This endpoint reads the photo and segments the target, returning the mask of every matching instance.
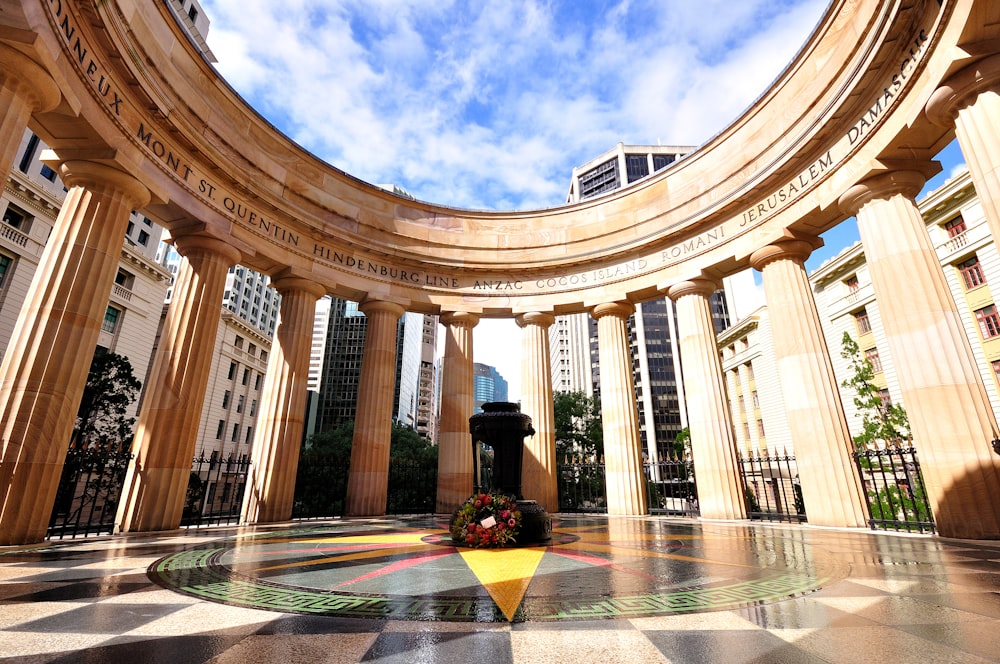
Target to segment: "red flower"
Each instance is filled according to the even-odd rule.
[[[511,518],[508,521],[508,526],[512,528],[515,527],[516,523],[515,519]]]
[[[478,499],[477,499],[474,504],[474,505],[476,509],[480,509],[483,505],[482,501]]]
[[[486,495],[484,501],[485,505],[491,505],[493,501],[493,500],[492,496],[488,495]]]
[[[510,511],[506,509],[504,509],[500,511],[500,516],[502,519],[506,519],[510,518]]]

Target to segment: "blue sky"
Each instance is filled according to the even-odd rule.
[[[207,42],[218,59],[217,69],[253,107],[296,142],[326,161],[367,182],[396,184],[422,200],[465,208],[500,210],[550,208],[564,202],[572,169],[619,143],[699,146],[732,122],[767,88],[799,50],[823,14],[828,0],[506,0],[495,3],[455,0],[201,0],[211,22]],[[475,330],[476,361],[495,365],[510,383],[512,399],[520,396],[520,353],[508,341],[519,337],[513,321],[483,321]],[[845,222],[824,236],[827,246],[810,259],[810,269],[858,239],[854,222]],[[960,155],[944,166],[948,176]]]

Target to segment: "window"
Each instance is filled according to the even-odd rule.
[[[250,356],[255,356],[256,354],[257,348],[255,344],[253,343],[249,343],[247,351]]]
[[[986,282],[978,257],[975,256],[957,265],[957,267],[962,276],[966,291],[977,287],[985,284]]]
[[[18,168],[21,172],[26,174],[29,166],[34,157],[40,142],[38,136],[32,133],[29,139],[19,164]]]
[[[252,399],[249,414],[251,417],[256,415],[257,401],[256,399]]]
[[[115,278],[115,284],[129,290],[131,290],[134,284],[135,276],[127,271],[119,268]]]
[[[233,380],[236,374],[237,366],[236,362],[232,361],[229,369],[228,376],[228,380]]]
[[[857,275],[853,275],[844,281],[844,282],[851,294],[859,290],[859,281]]]
[[[664,168],[675,160],[674,155],[659,155],[653,154],[653,160],[654,172]]]
[[[881,402],[880,411],[884,416],[887,412],[892,403],[891,397],[888,390],[884,388],[879,391],[878,396]]]
[[[12,205],[9,204],[3,216],[3,222],[15,229],[26,231],[28,217],[27,213]]]
[[[996,360],[998,361],[993,361],[991,365],[994,372],[995,377],[999,383],[1000,381],[1000,360]]]
[[[952,220],[945,223],[944,227],[948,234],[949,238],[952,238],[963,233],[968,229],[963,218],[960,216]]]
[[[762,419],[758,419],[757,421],[757,425],[758,433],[761,438],[764,438],[765,436],[764,424]]]
[[[249,381],[250,374],[251,372],[249,368],[245,368],[244,371],[242,381],[242,385],[247,385]]]
[[[1000,316],[998,316],[995,305],[990,305],[981,309],[975,311],[976,318],[979,323],[980,329],[983,339],[988,339],[1000,336]]]
[[[103,331],[112,334],[116,332],[121,314],[121,310],[108,305],[102,326]]]
[[[150,237],[149,233],[144,230],[140,230],[138,237],[138,242],[140,245],[147,246]]]
[[[240,336],[236,336],[235,340],[234,341],[234,347],[238,349],[242,349],[244,344],[244,339]]]
[[[7,275],[10,271],[13,264],[13,259],[0,253],[0,289],[5,284]]]
[[[268,356],[267,351],[262,349],[260,353],[260,358],[261,360],[266,362]]]
[[[883,371],[878,350],[877,348],[872,348],[865,351],[865,358],[871,364],[872,368],[875,373],[882,373]]]
[[[236,411],[238,413],[242,413],[244,401],[244,395],[240,395],[239,397],[237,406]]]
[[[871,325],[865,308],[859,311],[853,314],[856,322],[857,329],[859,334],[871,333]]]
[[[227,409],[229,405],[231,394],[230,390],[225,390],[222,405],[222,409]]]
[[[759,402],[758,393],[755,389],[752,392],[752,400],[753,406],[754,408],[758,408],[760,407]]]
[[[253,427],[248,426],[245,437],[245,443],[249,444],[252,440],[252,433]]]
[[[196,7],[193,5],[188,8],[188,16],[192,22],[196,21],[198,14]]]
[[[40,170],[40,173],[42,177],[51,182],[54,182],[56,178],[56,172],[47,165],[43,165]]]
[[[261,374],[257,374],[255,381],[255,385],[254,389],[259,391],[261,386]]]
[[[750,382],[755,380],[753,367],[751,363],[747,362],[744,366],[746,367],[748,379]]]
[[[224,432],[225,426],[225,420],[219,420],[218,425],[216,437],[217,440],[221,440]]]
[[[649,174],[648,158],[643,154],[641,155],[626,155],[626,169],[628,182],[633,182]]]
[[[240,425],[238,424],[234,424],[231,439],[232,442],[236,442],[238,440],[239,434]]]

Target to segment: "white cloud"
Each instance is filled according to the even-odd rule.
[[[699,145],[737,117],[783,69],[820,17],[827,0],[699,0],[509,0],[499,3],[446,0],[202,0],[212,24],[208,38],[222,74],[250,104],[298,143],[335,166],[369,182],[397,184],[421,199],[454,206],[484,209],[524,209],[555,206],[563,202],[572,168],[613,147],[618,142]],[[513,346],[500,355],[498,366],[513,387],[519,380],[519,334],[511,321],[501,334],[503,344],[475,339],[478,349]]]

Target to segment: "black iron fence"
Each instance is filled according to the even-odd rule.
[[[559,511],[569,513],[606,512],[607,508],[604,459],[573,457],[566,456],[562,463],[557,463],[559,498]]]
[[[928,533],[934,533],[935,527],[932,514],[915,449],[908,444],[899,443],[886,447],[875,447],[855,451],[853,455],[864,487],[870,516],[869,523],[872,529]]]
[[[438,462],[436,457],[427,459],[390,458],[388,485],[387,514],[433,514],[436,509],[436,499]]]
[[[349,456],[344,456],[305,452],[300,456],[296,481],[292,517],[298,519],[314,519],[338,517],[343,516],[350,460]]]
[[[348,456],[307,453],[300,457],[296,482],[293,510],[293,519],[318,519],[344,516],[350,461]],[[437,483],[437,458],[422,459],[390,458],[386,514],[429,514],[435,512]]]
[[[131,454],[117,449],[93,448],[72,448],[68,451],[59,484],[47,533],[49,539],[75,538],[93,534],[109,534],[114,531],[116,514]]]
[[[801,523],[806,521],[806,507],[803,501],[796,463],[794,455],[757,451],[746,457],[739,455],[739,462],[745,490],[746,505],[749,518],[755,520]]]
[[[208,458],[202,455],[193,460],[181,523],[182,526],[195,527],[210,525],[235,524],[239,521],[247,478],[251,462],[246,455],[236,457],[231,455],[223,459],[214,451]]]
[[[647,504],[650,513],[694,517],[699,515],[697,492],[693,463],[690,458],[672,458],[644,464],[647,484]]]

